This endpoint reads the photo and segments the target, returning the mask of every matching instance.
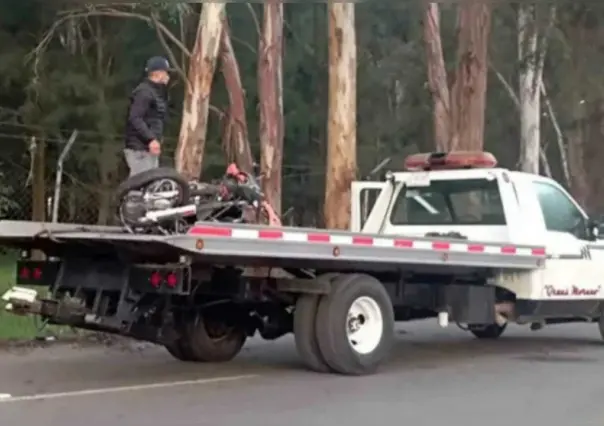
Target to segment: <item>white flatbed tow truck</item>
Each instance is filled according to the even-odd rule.
[[[441,327],[457,322],[479,339],[499,338],[509,322],[531,325],[533,329],[564,322],[596,322],[604,333],[603,299],[604,244],[598,240],[598,227],[562,187],[549,178],[497,168],[495,158],[487,153],[417,154],[406,159],[404,172],[388,173],[384,180],[352,183],[352,223],[349,231],[198,222],[186,235],[153,236],[132,234],[121,228],[0,220],[0,245],[21,249],[24,255],[16,267],[16,286],[3,296],[8,310],[18,315],[38,315],[50,323],[118,334],[163,345],[176,359],[189,362],[223,362],[237,356],[247,338],[256,334],[271,340],[293,332],[300,357],[310,370],[351,375],[370,374],[385,361],[394,339],[394,322],[436,317]],[[30,260],[28,253],[35,249],[45,253],[45,261]],[[362,208],[360,200],[374,200],[368,208]]]

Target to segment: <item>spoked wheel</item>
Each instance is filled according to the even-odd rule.
[[[171,182],[175,184],[180,194],[178,202],[183,203],[189,200],[190,196],[190,185],[188,181],[174,169],[161,167],[149,170],[135,175],[129,178],[120,184],[116,192],[117,198],[119,199],[123,198],[126,194],[132,191],[140,191],[144,188],[148,187],[157,183],[165,182]]]
[[[127,226],[135,228],[144,228],[156,225],[152,222],[141,222],[141,218],[146,214],[149,209],[158,209],[182,206],[189,201],[191,189],[189,183],[175,170],[168,168],[156,168],[133,176],[120,184],[116,193],[118,202],[118,215],[120,222]]]

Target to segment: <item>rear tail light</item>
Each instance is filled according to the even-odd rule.
[[[20,279],[29,280],[30,278],[30,269],[26,267],[22,267],[19,272],[18,276]]]
[[[41,279],[43,277],[43,273],[41,268],[37,267],[33,269],[32,275],[33,279],[37,281]]]
[[[177,286],[178,280],[177,276],[173,273],[171,273],[167,276],[166,281],[167,285],[172,288],[174,288]]]
[[[179,277],[175,272],[169,271],[165,272],[159,271],[155,271],[150,274],[149,279],[149,284],[154,288],[159,289],[162,285],[166,285],[168,287],[173,289],[176,288],[179,282]]]
[[[150,281],[151,285],[155,288],[159,288],[163,279],[161,275],[157,272],[153,272],[150,277]]]
[[[35,283],[43,281],[45,277],[44,270],[41,266],[27,265],[21,265],[18,270],[17,278],[20,283],[27,282],[31,282]]]

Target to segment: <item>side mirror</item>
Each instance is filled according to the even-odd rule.
[[[587,224],[588,231],[589,237],[592,240],[597,240],[601,238],[600,235],[600,226],[601,226],[600,222],[592,219],[590,219]]]

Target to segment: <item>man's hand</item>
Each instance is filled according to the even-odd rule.
[[[159,156],[161,153],[161,146],[159,142],[160,141],[154,140],[150,142],[148,148],[150,153],[153,155]]]

